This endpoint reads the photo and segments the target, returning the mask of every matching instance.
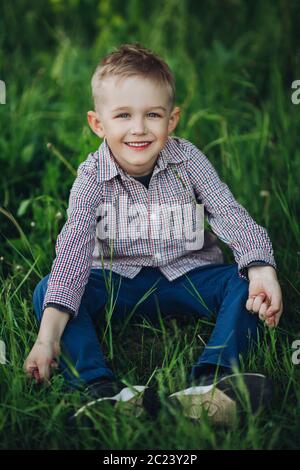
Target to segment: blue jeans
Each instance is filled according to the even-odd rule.
[[[245,307],[248,296],[248,281],[238,277],[237,264],[215,264],[196,268],[170,282],[157,268],[144,267],[136,277],[131,279],[112,272],[111,276],[116,302],[111,319],[125,319],[137,303],[149,289],[155,285],[156,289],[137,309],[133,315],[143,316],[151,320],[157,318],[157,301],[161,316],[180,315],[188,314],[215,320],[214,328],[204,351],[193,365],[188,378],[190,382],[199,375],[200,367],[206,364],[212,364],[230,368],[234,365],[239,366],[239,355],[247,352],[257,338],[258,316],[249,313]],[[83,295],[77,317],[68,322],[61,338],[62,351],[66,354],[78,373],[77,378],[62,357],[59,366],[66,380],[73,388],[99,377],[117,378],[106,365],[95,329],[95,323],[104,312],[109,293],[105,280],[110,274],[108,270],[92,269]],[[41,321],[43,300],[46,292],[49,274],[37,284],[33,296],[33,304],[35,313],[39,322]]]

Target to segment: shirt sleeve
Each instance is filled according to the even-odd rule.
[[[204,208],[207,219],[214,233],[232,249],[236,263],[238,264],[239,274],[243,279],[248,279],[245,269],[252,261],[261,261],[276,268],[272,245],[266,229],[255,222],[244,207],[237,202],[226,184],[221,181],[216,171],[205,155],[195,146],[189,142],[188,148],[191,157],[189,161],[189,172],[195,191],[197,200],[204,205]]]
[[[54,303],[65,307],[74,313],[74,317],[77,316],[81,301],[82,296],[89,277],[92,261],[92,256],[95,244],[96,226],[96,212],[101,200],[101,186],[97,181],[97,171],[95,159],[92,153],[89,158],[78,167],[77,175],[70,192],[69,203],[67,211],[67,220],[60,233],[57,239],[55,248],[56,256],[52,265],[45,297],[43,303],[43,311],[47,304]]]
[[[268,263],[263,262],[265,261],[257,261],[259,260],[251,262],[244,268],[243,268],[242,272],[243,276],[247,278],[248,281],[249,279],[248,272],[248,268],[252,267],[253,266],[272,266]]]
[[[271,265],[262,261],[254,261],[250,263],[245,267],[248,268],[252,266],[269,266]]]
[[[53,302],[48,302],[46,306],[45,304],[45,308],[50,307],[56,308],[58,310],[62,312],[67,313],[69,314],[71,318],[74,318],[75,314],[75,312],[67,307]]]

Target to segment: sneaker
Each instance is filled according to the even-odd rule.
[[[257,412],[261,406],[266,406],[270,403],[273,393],[273,387],[271,381],[261,374],[249,373],[238,373],[229,375],[224,374],[215,379],[214,375],[205,376],[198,380],[198,384],[172,394],[169,397],[170,402],[175,406],[181,406],[184,416],[196,420],[200,420],[206,414],[210,422],[231,427],[236,421],[236,417],[248,408],[253,413]]]
[[[88,400],[74,413],[69,418],[70,423],[78,418],[85,415],[86,412],[96,408],[104,401],[109,403],[116,408],[120,408],[127,413],[138,418],[145,410],[152,416],[156,416],[158,409],[158,405],[155,392],[150,387],[137,385],[133,386],[125,386],[122,382],[107,378],[99,378],[99,379],[86,387],[83,391],[88,397]]]

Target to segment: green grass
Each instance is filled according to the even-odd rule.
[[[209,0],[204,3],[173,0],[151,2],[151,8],[144,2],[96,1],[84,6],[84,2],[58,1],[32,2],[30,7],[20,0],[3,6],[0,21],[0,79],[5,80],[7,89],[7,104],[0,105],[1,251],[0,339],[6,342],[8,364],[0,366],[0,420],[1,448],[24,449],[292,449],[299,448],[300,422],[300,366],[294,366],[291,361],[293,340],[300,339],[300,265],[299,182],[300,166],[299,135],[300,107],[291,103],[291,82],[300,78],[298,25],[299,9],[295,2],[225,1],[221,9],[219,2]],[[187,370],[200,353],[213,327],[187,315],[177,320],[163,320],[156,326],[133,319],[127,325],[99,324],[99,337],[109,365],[127,383],[158,385],[164,408],[154,422],[145,415],[138,419],[129,418],[121,412],[113,415],[108,407],[93,415],[94,433],[83,425],[74,432],[68,432],[64,421],[69,411],[80,402],[79,393],[65,394],[61,375],[56,371],[50,388],[36,386],[25,379],[22,366],[36,338],[38,327],[32,308],[32,294],[35,286],[51,269],[56,238],[65,221],[68,197],[77,167],[100,143],[87,126],[86,113],[91,107],[89,80],[95,65],[102,56],[123,42],[139,41],[163,55],[174,71],[177,83],[177,103],[182,109],[182,118],[175,133],[192,141],[205,152],[235,196],[247,209],[256,221],[267,228],[273,242],[280,281],[284,295],[284,315],[278,329],[266,332],[257,351],[244,359],[242,370],[264,372],[276,383],[275,398],[271,410],[264,411],[229,430],[212,427],[205,418],[201,424],[190,422],[167,405],[166,396],[183,385]],[[221,243],[227,262],[234,261],[230,250]],[[24,29],[20,40],[20,23]]]

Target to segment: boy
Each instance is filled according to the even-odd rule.
[[[189,312],[202,316],[217,315],[215,328],[201,356],[193,366],[189,381],[193,387],[174,394],[169,398],[182,405],[187,416],[199,418],[205,406],[216,422],[228,422],[236,411],[233,368],[239,366],[239,355],[248,351],[257,334],[258,317],[270,327],[276,327],[283,311],[282,300],[271,243],[265,229],[256,224],[244,208],[236,202],[227,185],[221,182],[215,170],[199,149],[187,140],[170,136],[179,121],[180,109],[174,106],[175,86],[171,71],[162,59],[138,44],[126,44],[104,57],[91,79],[95,110],[87,112],[90,129],[104,142],[80,166],[70,194],[67,221],[57,239],[56,256],[50,273],[36,287],[33,300],[35,313],[41,324],[36,342],[24,364],[25,372],[39,382],[48,381],[62,344],[77,372],[76,377],[61,360],[60,366],[70,386],[87,385],[86,389],[96,400],[137,401],[147,388],[124,389],[105,363],[95,331],[93,322],[103,311],[107,298],[105,279],[111,267],[113,281],[120,286],[113,318],[124,318],[151,286],[155,285],[162,315]],[[195,244],[187,237],[169,234],[170,205],[175,228],[188,228],[189,236],[203,209],[214,233],[232,248],[236,263],[224,265],[221,251],[212,232],[204,232],[199,225]],[[264,395],[265,377],[259,374],[244,374],[243,378],[250,391],[255,388],[254,396]],[[140,306],[139,313],[151,317],[157,308],[152,295]],[[190,279],[204,301],[199,303],[188,291]],[[183,220],[177,209],[186,209]],[[216,406],[211,408],[212,400]]]

